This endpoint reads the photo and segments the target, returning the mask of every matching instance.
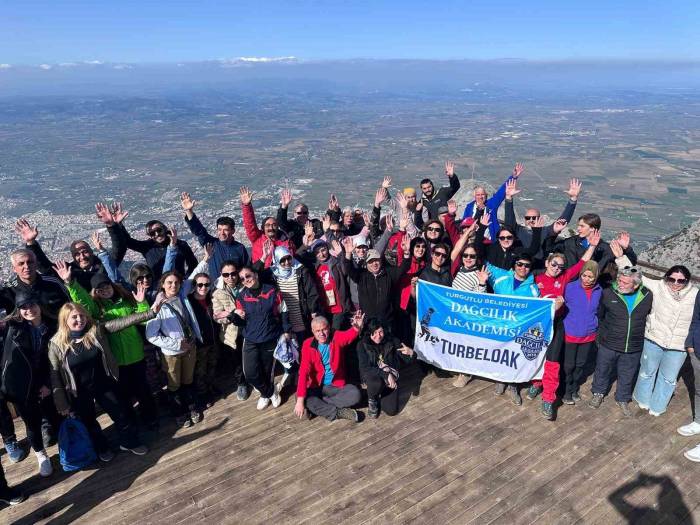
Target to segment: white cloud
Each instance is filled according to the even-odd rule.
[[[249,66],[254,64],[269,63],[295,63],[299,60],[293,56],[286,56],[284,57],[240,57],[228,59],[220,59],[219,61],[222,67],[232,67]]]
[[[4,63],[0,63],[0,70],[4,69],[8,69],[12,68],[12,65],[10,64]]]
[[[105,62],[98,60],[93,60],[91,61],[84,61],[85,64],[94,65],[101,65]]]
[[[39,68],[43,70],[48,70],[52,69],[52,66],[48,64],[43,64],[39,65]]]
[[[113,69],[121,70],[128,69],[132,69],[134,68],[130,65],[126,64],[118,64],[113,66]]]
[[[237,60],[244,62],[262,63],[273,62],[289,62],[298,60],[293,56],[289,56],[285,57],[239,57]]]
[[[61,67],[74,67],[79,65],[73,62],[64,62],[57,64]]]

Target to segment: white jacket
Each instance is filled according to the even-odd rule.
[[[692,318],[694,305],[698,292],[697,288],[689,285],[680,291],[676,300],[668,286],[663,280],[655,280],[643,277],[643,285],[653,292],[653,301],[651,310],[646,322],[645,337],[665,349],[678,350],[684,351],[686,339]]]

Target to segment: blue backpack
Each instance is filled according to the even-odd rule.
[[[69,472],[81,469],[91,464],[96,461],[97,457],[88,432],[84,424],[75,418],[69,417],[62,422],[59,432],[58,442],[60,462],[62,467],[65,472]]]

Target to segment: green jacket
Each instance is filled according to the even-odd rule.
[[[120,298],[115,301],[109,300],[102,302],[103,306],[101,310],[92,296],[74,279],[67,287],[71,300],[83,306],[97,322],[105,322],[125,317],[135,313],[142,313],[150,310],[147,302],[139,303],[135,305],[125,301]],[[144,360],[144,342],[136,326],[130,326],[116,332],[108,332],[107,337],[111,350],[119,366],[129,365]]]

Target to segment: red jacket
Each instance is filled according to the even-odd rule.
[[[252,261],[255,262],[261,259],[263,250],[263,245],[266,239],[264,231],[257,226],[254,209],[252,204],[242,205],[243,220],[246,233],[252,245]],[[294,256],[294,243],[289,240],[283,240],[278,238],[273,241],[275,247],[280,246],[285,246]],[[264,262],[265,268],[270,268],[272,261],[272,254]]]
[[[585,261],[581,260],[563,272],[558,277],[554,278],[549,276],[544,273],[535,276],[535,282],[540,291],[540,296],[544,298],[550,298],[563,297],[565,288],[569,282],[576,279]],[[556,318],[562,316],[566,311],[562,304],[555,313]]]
[[[297,398],[306,398],[308,388],[317,388],[322,386],[325,370],[318,348],[318,342],[313,336],[304,341],[301,352],[301,360],[298,377]],[[331,334],[331,339],[329,344],[330,362],[331,369],[334,374],[332,385],[338,387],[345,386],[344,365],[344,354],[343,349],[355,341],[359,333],[357,329],[353,327],[344,331],[337,331]]]

